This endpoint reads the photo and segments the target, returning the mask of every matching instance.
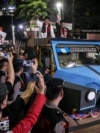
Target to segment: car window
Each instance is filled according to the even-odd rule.
[[[66,68],[74,67],[84,65],[100,65],[100,57],[99,46],[82,46],[78,45],[80,46],[75,46],[61,47],[57,46],[56,49],[58,60],[61,67]]]

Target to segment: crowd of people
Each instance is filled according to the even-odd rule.
[[[37,133],[67,133],[68,131],[69,126],[68,121],[68,116],[59,108],[59,104],[63,97],[64,92],[63,91],[63,85],[64,81],[60,79],[51,77],[49,73],[49,68],[44,68],[44,70],[40,71],[38,67],[38,60],[36,56],[30,58],[32,59],[28,59],[27,54],[26,52],[22,52],[20,48],[18,54],[14,48],[15,47],[11,47],[9,50],[5,49],[0,49],[0,133],[30,133],[28,132]],[[57,37],[66,38],[68,37],[68,30],[65,26],[65,21],[61,19],[60,23],[56,23],[56,29],[57,31],[55,32],[49,17],[45,17],[44,21],[43,22],[39,20],[39,16],[37,14],[36,18],[36,22],[40,30],[39,37],[42,38],[53,38]]]
[[[39,32],[38,30],[38,35],[33,35],[39,38],[72,38],[71,32],[70,31],[66,26],[66,21],[61,19],[58,21],[58,18],[56,22],[52,22],[49,16],[46,16],[41,22],[39,15],[37,14],[35,14],[33,19],[31,20],[29,26],[27,27],[31,27],[33,26],[34,29],[34,27],[33,25],[38,28]],[[30,35],[27,35],[26,29],[28,28],[24,28],[22,31],[24,32],[21,33],[20,31],[19,36],[22,37],[24,39],[25,39]]]
[[[35,19],[36,23],[36,24],[39,28],[40,29],[39,38],[58,38],[56,37],[63,38],[68,38],[69,36],[69,30],[66,26],[66,24],[65,20],[60,19],[59,21],[58,17],[56,22],[52,22],[50,19],[50,17],[46,16],[43,21],[40,21],[39,16],[38,14],[35,14],[33,22]],[[55,25],[54,27],[52,26]]]
[[[30,132],[35,133],[40,133],[40,131],[44,133],[53,133],[53,132],[57,133],[68,132],[68,121],[67,117],[68,117],[58,106],[63,97],[63,85],[64,81],[60,79],[51,77],[49,73],[49,72],[48,68],[45,68],[45,70],[41,72],[38,69],[38,61],[37,57],[33,57],[29,60],[25,55],[23,52],[23,57],[19,55],[15,55],[15,54],[11,52],[5,53],[2,51],[0,51],[0,133],[26,133]]]

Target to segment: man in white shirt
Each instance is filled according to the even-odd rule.
[[[37,24],[40,29],[41,33],[40,34],[40,38],[55,38],[54,30],[52,24],[50,22],[50,18],[49,17],[45,17],[44,22],[42,22],[39,20],[37,20]]]

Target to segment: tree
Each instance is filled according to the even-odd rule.
[[[14,0],[9,0],[9,4],[15,4],[17,2]]]
[[[38,13],[41,17],[45,17],[48,13],[49,11],[47,7],[47,1],[45,0],[46,1],[40,0],[22,0],[19,2],[19,6],[17,7],[15,15],[19,17],[17,18],[22,18],[31,19],[34,15],[34,14]]]

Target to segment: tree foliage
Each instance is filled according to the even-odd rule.
[[[20,18],[24,18],[29,19],[33,17],[35,13],[38,13],[41,17],[45,17],[48,13],[49,11],[47,7],[47,2],[43,0],[21,0],[21,1],[18,7],[17,6],[16,15],[17,16]]]
[[[10,5],[15,4],[16,4],[16,0],[9,0],[9,4],[12,4]]]

